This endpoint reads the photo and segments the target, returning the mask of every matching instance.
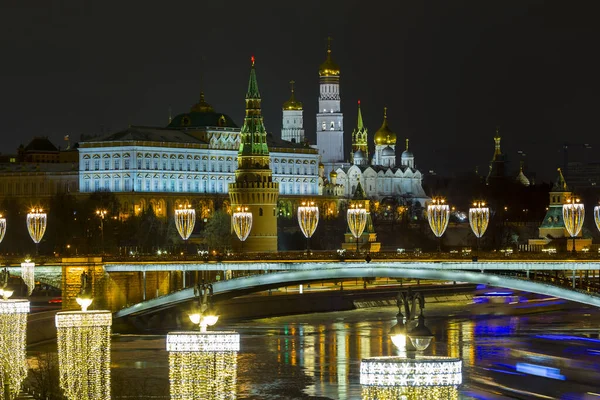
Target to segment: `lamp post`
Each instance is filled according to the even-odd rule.
[[[101,254],[104,254],[104,232],[103,225],[104,219],[107,214],[107,210],[103,209],[97,209],[96,211],[96,215],[100,218],[101,226]]]
[[[232,216],[232,223],[233,229],[241,243],[242,248],[241,249],[243,253],[243,248],[244,242],[248,237],[252,227],[253,220],[253,216],[248,207],[242,206],[238,206],[236,210]]]
[[[26,221],[29,234],[32,239],[36,245],[36,255],[39,254],[39,244],[43,237],[46,229],[47,223],[47,214],[43,212],[43,209],[38,207],[33,207],[27,215],[27,219]]]
[[[297,216],[298,222],[302,232],[306,238],[307,248],[307,258],[310,251],[310,239],[314,233],[318,225],[319,221],[319,209],[313,201],[303,201],[298,208],[297,212]]]
[[[414,293],[410,290],[399,293],[397,299],[398,313],[396,317],[397,323],[391,328],[390,333],[393,344],[400,350],[406,353],[399,356],[379,357],[369,358],[361,360],[360,375],[360,380],[363,390],[363,399],[404,399],[408,400],[435,399],[453,399],[458,398],[458,387],[462,382],[462,361],[458,358],[416,355],[429,347],[433,336],[431,332],[425,325],[423,313],[425,301],[421,293]],[[420,309],[417,326],[410,331],[407,326],[414,317],[417,303]],[[402,313],[403,309],[406,316]]]
[[[444,197],[437,197],[432,199],[432,203],[428,204],[427,211],[428,221],[431,229],[435,236],[439,238],[438,245],[438,252],[441,252],[441,238],[448,226],[450,209]]]
[[[81,275],[81,288],[76,302],[82,307],[81,311],[75,311],[57,312],[55,320],[57,331],[57,338],[59,365],[59,384],[68,400],[80,400],[85,399],[110,400],[110,367],[111,359],[110,355],[112,315],[111,311],[97,310],[86,310],[92,302],[90,276],[84,271]]]
[[[477,248],[478,254],[480,249],[480,239],[484,234],[487,229],[489,223],[490,211],[489,209],[483,201],[477,201],[473,203],[473,207],[469,209],[469,220],[471,228],[474,234],[477,238]]]
[[[582,229],[585,216],[585,209],[583,203],[581,203],[579,198],[572,197],[567,199],[565,204],[563,204],[563,221],[566,229],[569,234],[573,239],[573,243],[572,252],[575,253],[576,252],[575,243],[575,238],[578,236]]]
[[[356,239],[356,252],[359,253],[359,239],[363,233],[366,225],[367,219],[367,213],[362,203],[352,203],[347,211],[347,223],[350,230],[352,234]]]

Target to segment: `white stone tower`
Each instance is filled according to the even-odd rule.
[[[341,111],[340,100],[340,89],[339,85],[340,73],[339,67],[332,61],[331,54],[331,37],[328,41],[327,60],[319,67],[320,84],[319,109],[317,115],[317,147],[321,156],[321,162],[324,164],[326,173],[332,170],[335,164],[339,164],[344,161],[343,151],[344,147],[343,122],[343,115]]]
[[[305,139],[303,124],[303,107],[301,102],[296,101],[294,91],[294,80],[290,81],[291,89],[291,98],[283,104],[283,115],[281,136],[282,140],[288,141],[294,143],[303,143]]]

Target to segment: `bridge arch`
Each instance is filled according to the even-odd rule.
[[[213,283],[214,296],[231,298],[254,292],[262,291],[272,288],[327,280],[382,277],[397,278],[412,278],[428,280],[437,280],[456,281],[483,284],[556,297],[571,301],[600,307],[600,296],[595,294],[514,277],[469,271],[438,269],[398,268],[372,266],[374,267],[332,268],[325,268],[284,272],[277,272],[232,279]],[[123,309],[114,314],[115,318],[136,314],[143,314],[174,306],[194,298],[193,288],[189,288],[164,296],[146,301]]]

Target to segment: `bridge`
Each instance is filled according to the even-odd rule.
[[[189,263],[169,264],[111,264],[104,267],[109,272],[139,271],[137,272],[162,271],[174,268],[181,271],[214,270],[267,272],[213,283],[214,294],[216,298],[229,298],[279,287],[309,283],[317,281],[383,277],[454,281],[483,284],[556,297],[576,302],[600,307],[600,298],[595,287],[593,291],[576,289],[577,275],[582,278],[582,271],[596,271],[600,269],[600,262],[575,263],[566,261],[558,262],[514,261],[496,262],[405,262],[392,261],[376,262],[357,261],[353,262],[269,262],[202,264]],[[115,313],[115,318],[154,312],[194,299],[193,288],[187,288],[167,295],[148,300],[120,310]],[[565,287],[565,272],[570,273],[570,287]],[[558,276],[559,270],[563,276]]]

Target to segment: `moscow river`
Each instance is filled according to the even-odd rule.
[[[478,307],[465,300],[425,305],[426,323],[436,337],[424,354],[430,355],[460,357],[463,362],[463,383],[459,397],[465,399],[600,399],[600,384],[597,378],[600,373],[600,312],[595,309],[556,301],[534,309],[537,313],[499,316],[481,315]],[[223,322],[216,325],[216,329],[239,331],[241,335],[241,349],[237,358],[237,382],[233,390],[237,399],[273,400],[278,399],[360,399],[362,390],[359,382],[361,358],[398,354],[388,335],[390,327],[395,323],[396,307],[380,307],[341,312],[288,316],[231,323]],[[112,376],[113,398],[169,398],[169,360],[164,335],[114,335],[112,343]],[[30,350],[30,358],[43,351],[52,351],[52,346],[47,345]]]

